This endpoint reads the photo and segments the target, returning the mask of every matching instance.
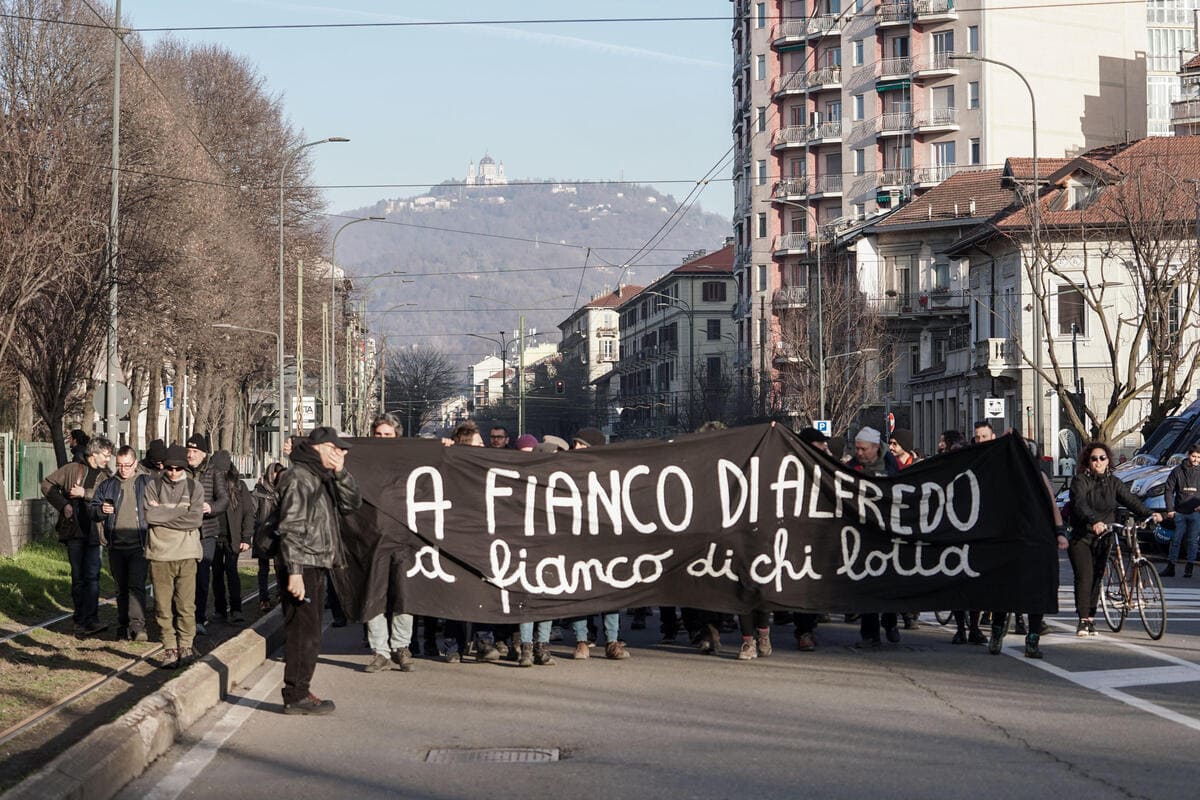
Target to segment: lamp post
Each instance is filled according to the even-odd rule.
[[[1036,99],[1030,84],[1019,70],[1007,63],[973,54],[947,56],[951,60],[968,60],[991,64],[1008,69],[1020,79],[1029,94],[1031,110],[1033,190],[1030,208],[1031,239],[1034,259],[1033,274],[1035,286],[1033,294],[1037,306],[1033,318],[1034,376],[1034,439],[1040,442],[1044,440],[1043,421],[1042,368],[1042,273],[1040,267],[1040,211],[1038,204],[1040,185],[1037,139]]]
[[[284,413],[285,394],[284,383],[284,332],[285,316],[284,301],[285,297],[284,274],[284,218],[285,210],[284,177],[288,167],[296,156],[305,149],[329,142],[348,143],[349,139],[342,137],[329,137],[324,139],[309,142],[292,148],[286,155],[281,165],[279,175],[278,265],[278,327],[277,344],[278,378],[279,382],[277,399],[279,411],[278,427],[279,447],[282,448],[285,434]],[[277,455],[282,456],[282,451]]]
[[[502,382],[501,386],[502,392],[502,406],[507,407],[507,373],[508,369],[507,360],[507,348],[517,340],[511,340],[505,339],[505,331],[499,331],[500,339],[494,337],[472,333],[466,333],[465,335],[495,343],[499,346],[501,355],[502,365]]]
[[[688,316],[689,341],[688,398],[688,423],[692,425],[691,415],[694,408],[695,324],[694,309],[689,302],[670,295],[654,291],[644,290],[641,294],[653,295],[667,300],[674,304],[680,304]]]
[[[336,245],[338,237],[347,227],[361,222],[374,221],[385,221],[385,216],[370,216],[369,217],[350,220],[339,227],[332,238],[330,260],[330,286],[331,290],[329,320],[330,324],[329,343],[329,367],[330,371],[329,394],[326,403],[326,410],[325,421],[327,425],[333,425],[333,406],[337,401],[336,362],[336,332],[337,328],[335,321],[337,317],[336,284],[337,263],[336,258]]]
[[[275,332],[263,329],[253,328],[226,323],[212,323],[210,327],[225,329],[245,331],[275,337],[277,340],[277,353],[282,353],[282,348],[278,343],[282,341],[280,334]],[[281,403],[277,411],[281,419],[284,411]],[[280,421],[279,426],[280,436],[282,436],[282,424]],[[279,444],[280,449],[282,449],[282,438]],[[280,398],[282,398],[282,391],[280,390]],[[282,368],[279,373],[282,374]]]

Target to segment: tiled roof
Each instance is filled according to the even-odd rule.
[[[984,170],[958,172],[912,201],[873,227],[879,229],[916,223],[957,219],[970,220],[986,219],[1009,206],[1014,201],[1014,193],[1011,187],[1003,185],[1001,168]],[[972,200],[975,204],[974,213],[970,209]]]
[[[1013,157],[1006,160],[1005,175],[1018,180],[1033,180],[1033,159],[1024,157]],[[1038,158],[1038,179],[1043,179],[1074,159],[1068,158]]]
[[[582,309],[593,308],[617,308],[631,299],[646,287],[636,285],[622,285],[615,290],[604,295],[593,299],[581,307]]]
[[[1200,68],[1200,54],[1193,57],[1182,66],[1181,71]]]
[[[728,245],[715,252],[709,253],[687,262],[671,271],[671,274],[698,274],[727,273],[732,274],[735,257],[735,249],[733,245]]]

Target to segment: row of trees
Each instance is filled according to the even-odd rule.
[[[187,387],[188,415],[173,414],[170,438],[182,438],[189,429],[210,432],[215,445],[244,451],[272,378],[275,360],[273,338],[211,327],[216,322],[270,329],[275,316],[279,173],[287,154],[304,140],[286,120],[279,98],[268,93],[255,69],[245,60],[218,46],[190,46],[168,39],[148,49],[132,34],[124,33],[120,120],[121,145],[118,268],[120,365],[134,400],[133,420],[146,411],[149,432],[160,430],[159,408],[165,382]],[[105,6],[73,0],[0,0],[0,337],[0,368],[4,373],[3,412],[20,437],[48,436],[64,460],[63,427],[81,417],[105,343],[110,275],[109,220],[114,38]],[[306,223],[319,208],[319,196],[306,182],[309,166],[302,153],[283,177],[289,286],[295,286],[298,262],[315,269],[324,244],[321,232]],[[308,352],[320,353],[320,295],[301,311],[310,320]],[[129,441],[139,446],[138,425],[132,424]]]

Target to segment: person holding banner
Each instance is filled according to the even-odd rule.
[[[1150,517],[1161,523],[1162,517],[1156,512],[1152,513],[1109,469],[1113,459],[1111,449],[1103,442],[1093,441],[1084,445],[1078,461],[1080,468],[1071,483],[1070,492],[1072,535],[1068,551],[1074,574],[1074,595],[1078,620],[1076,636],[1095,636],[1094,618],[1111,541],[1105,534],[1108,524],[1114,522],[1118,505],[1128,508],[1141,518]]]
[[[873,476],[885,477],[895,477],[899,472],[899,466],[894,455],[884,447],[881,432],[869,426],[860,430],[856,435],[854,445],[855,457],[846,465],[851,469]],[[880,631],[881,625],[889,642],[896,643],[900,640],[897,614],[893,612],[882,613],[863,613],[860,619],[860,641],[858,647],[879,647],[881,643]]]

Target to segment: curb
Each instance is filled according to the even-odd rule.
[[[181,674],[141,701],[117,720],[102,726],[59,755],[43,768],[3,794],[5,800],[109,800],[171,747],[179,736],[226,696],[230,689],[249,677],[283,641],[283,615],[276,609],[236,636],[220,645]]]

